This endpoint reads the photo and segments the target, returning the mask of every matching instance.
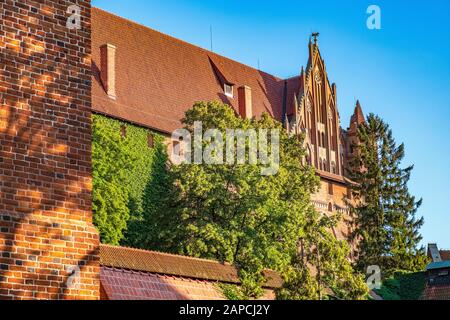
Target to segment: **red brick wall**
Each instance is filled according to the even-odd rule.
[[[63,0],[1,0],[0,6],[0,225],[0,299],[99,299],[99,288],[98,235],[92,224],[91,197],[91,96],[90,40],[91,36],[90,0],[67,1]],[[66,27],[68,6],[76,4],[82,9],[82,27],[78,30],[70,30]]]

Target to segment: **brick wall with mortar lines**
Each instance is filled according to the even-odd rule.
[[[336,214],[340,212],[341,216],[337,226],[333,231],[338,240],[347,240],[352,248],[354,247],[354,243],[349,240],[352,231],[353,219],[348,211],[346,210],[339,212],[335,208],[347,209],[346,198],[348,202],[348,187],[341,184],[322,179],[320,183],[320,187],[317,193],[312,196],[312,200],[318,202],[324,206],[323,208],[317,208],[319,211],[331,214]],[[333,211],[329,213],[329,205],[332,204]],[[332,187],[330,189],[330,183]]]
[[[1,0],[0,6],[0,220],[0,299],[99,299],[99,287],[98,234],[92,223],[91,198],[91,56],[91,41],[90,0],[67,1],[63,0]],[[74,3],[81,8],[81,29],[71,31],[66,27],[68,7]]]

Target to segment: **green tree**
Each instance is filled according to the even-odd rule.
[[[357,205],[351,206],[356,218],[356,230],[354,235],[359,245],[358,251],[359,255],[357,266],[362,271],[370,265],[377,265],[381,267],[384,274],[388,276],[397,270],[418,271],[425,267],[426,261],[423,248],[417,249],[422,238],[419,231],[424,222],[423,218],[417,219],[416,213],[422,202],[410,194],[407,186],[413,167],[402,168],[401,163],[405,155],[405,148],[403,144],[398,146],[388,125],[379,117],[372,114],[368,116],[367,121],[358,128],[358,136],[359,142],[355,147],[355,157],[351,163],[349,172],[351,178],[354,182],[354,193]]]
[[[263,115],[260,120],[243,119],[236,115],[231,107],[215,102],[197,104],[187,112],[183,121],[186,129],[194,135],[194,122],[201,120],[204,134],[207,129],[218,129],[225,136],[227,129],[278,129],[280,136],[280,163],[277,175],[262,176],[261,169],[266,166],[259,164],[225,164],[221,165],[195,164],[184,164],[172,167],[172,188],[166,192],[166,201],[160,203],[159,208],[148,215],[145,224],[146,231],[140,242],[142,247],[184,254],[196,257],[209,258],[237,265],[242,284],[239,296],[256,297],[261,294],[264,281],[263,271],[268,268],[281,272],[287,280],[292,279],[283,290],[284,298],[318,298],[320,290],[316,279],[310,275],[309,266],[298,259],[299,240],[307,234],[310,227],[318,224],[318,229],[323,232],[324,238],[321,242],[324,248],[324,274],[331,270],[339,277],[343,274],[339,268],[334,269],[330,266],[346,265],[351,269],[350,263],[346,260],[345,253],[337,254],[334,248],[341,248],[341,244],[333,240],[334,247],[325,243],[330,240],[329,230],[325,232],[326,226],[322,226],[319,218],[310,201],[311,194],[317,190],[319,181],[313,168],[305,164],[304,160],[305,151],[302,146],[302,139],[287,134],[280,124],[267,115]],[[290,291],[295,288],[295,281],[299,282],[303,279],[309,279],[308,285],[302,291],[288,296]],[[324,287],[334,279],[335,287],[342,288],[345,292],[349,291],[330,274],[330,278],[324,277]],[[203,141],[203,151],[211,145],[211,141]],[[327,263],[327,259],[339,259],[339,263]],[[268,148],[272,149],[270,138]]]
[[[403,271],[399,271],[394,273],[390,278],[383,281],[382,287],[378,290],[375,292],[385,300],[419,300],[423,295],[426,284],[426,279],[427,277],[426,272],[420,272],[412,273]]]
[[[310,211],[306,216],[306,223],[303,229],[303,233],[299,241],[299,249],[293,257],[291,265],[283,272],[285,283],[285,287],[278,292],[278,298],[283,300],[290,299],[297,300],[302,299],[313,300],[330,298],[334,298],[346,300],[354,300],[365,299],[368,292],[368,288],[362,275],[355,272],[349,259],[350,249],[347,242],[338,241],[329,231],[336,226],[339,216],[324,216],[320,217],[318,213],[314,211]],[[311,274],[312,269],[315,274]]]

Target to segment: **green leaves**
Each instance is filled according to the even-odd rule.
[[[102,242],[109,244],[117,245],[122,242],[128,229],[127,241],[134,242],[134,238],[140,233],[137,229],[136,221],[142,221],[146,202],[151,198],[153,205],[158,203],[158,197],[161,193],[161,183],[167,176],[166,167],[167,157],[163,143],[163,137],[154,134],[154,149],[148,148],[148,136],[151,131],[98,115],[93,115],[93,141],[92,145],[93,173],[93,201],[94,223],[99,230]],[[122,126],[126,126],[126,136],[122,138],[121,133]]]
[[[336,222],[332,219],[320,219],[310,201],[312,193],[316,192],[319,182],[314,169],[304,164],[304,152],[302,138],[288,136],[280,124],[267,115],[258,120],[241,119],[229,106],[215,102],[205,103],[200,102],[187,112],[184,121],[185,127],[193,134],[195,122],[201,121],[203,133],[209,129],[218,129],[224,133],[229,129],[280,129],[280,168],[275,176],[261,176],[261,164],[234,164],[212,165],[185,164],[171,167],[173,184],[165,200],[159,203],[159,211],[144,223],[154,226],[147,235],[146,248],[173,252],[231,263],[238,267],[242,285],[237,293],[227,287],[225,292],[234,297],[254,298],[261,295],[264,282],[263,271],[271,268],[283,274],[288,283],[280,292],[280,298],[318,298],[329,284],[335,288],[338,296],[345,298],[358,298],[364,295],[365,283],[359,278],[353,277],[351,266],[347,260],[348,249],[341,248],[342,244],[332,237],[329,231]],[[317,279],[310,274],[310,270],[317,266],[316,251],[317,245],[324,246],[322,275],[329,272],[330,278],[324,277],[321,288]],[[305,259],[298,260],[299,238],[304,238]]]
[[[218,103],[198,103],[185,114],[184,125],[193,135],[193,126],[196,121],[202,122],[204,132],[209,129],[218,129],[225,134],[227,129],[279,129],[281,142],[280,169],[276,176],[262,176],[260,164],[184,165],[172,167],[174,183],[162,208],[161,213],[150,219],[150,224],[155,225],[155,232],[150,235],[148,244],[151,249],[168,250],[193,256],[213,259],[238,265],[243,286],[242,290],[246,296],[255,297],[262,293],[261,287],[264,283],[263,270],[269,268],[279,270],[289,263],[291,254],[296,251],[297,240],[305,222],[303,215],[310,207],[310,195],[317,188],[318,180],[311,168],[303,165],[303,154],[302,141],[295,137],[289,137],[280,124],[266,115],[259,120],[245,120],[236,115],[231,107]],[[167,238],[167,232],[162,230],[171,230],[172,237]]]
[[[419,229],[424,223],[423,218],[416,219],[415,215],[421,204],[421,200],[417,201],[410,194],[407,186],[413,167],[401,168],[401,163],[405,155],[405,146],[402,144],[398,146],[388,125],[380,118],[372,114],[367,117],[367,122],[359,127],[358,134],[359,143],[356,147],[356,156],[351,165],[350,172],[351,178],[355,183],[355,192],[358,203],[352,206],[352,210],[355,214],[357,227],[355,237],[359,239],[359,257],[358,266],[362,271],[370,265],[378,265],[382,268],[385,275],[391,274],[396,270],[406,270],[415,271],[422,270],[427,262],[422,249],[417,248],[421,240]]]
[[[419,300],[421,297],[424,291],[426,283],[426,272],[421,272],[413,273],[402,271],[404,272],[397,272],[390,278],[385,281],[380,289],[375,291],[385,300]]]
[[[215,102],[205,103],[200,102],[187,112],[183,121],[186,129],[193,133],[195,121],[202,121],[203,133],[209,129],[217,129],[225,134],[228,129],[278,129],[280,133],[280,166],[277,174],[272,176],[261,175],[262,164],[224,164],[220,165],[196,164],[169,165],[163,138],[155,134],[155,146],[152,150],[147,147],[148,130],[94,114],[93,162],[94,166],[94,220],[104,243],[123,244],[133,247],[175,253],[227,262],[237,266],[242,285],[238,287],[222,286],[225,296],[234,299],[258,298],[263,292],[262,287],[265,281],[262,271],[270,269],[280,272],[286,284],[276,295],[282,299],[322,299],[331,291],[332,295],[340,299],[358,299],[365,296],[367,289],[361,276],[355,274],[348,260],[349,247],[331,236],[330,230],[336,226],[337,218],[317,214],[311,202],[311,195],[317,191],[319,180],[313,168],[305,164],[302,137],[289,136],[280,124],[267,115],[258,120],[241,119],[229,106]],[[126,137],[121,137],[121,128],[126,124]],[[203,141],[203,148],[211,142]],[[272,147],[269,139],[268,150]]]
[[[316,300],[331,297],[339,299],[353,300],[358,299],[365,299],[368,292],[363,276],[354,271],[349,261],[350,249],[347,243],[339,241],[330,233],[331,228],[337,226],[334,217],[321,216],[311,209],[305,216],[306,222],[303,235],[299,239],[297,248],[300,248],[292,256],[291,262],[282,273],[285,281],[285,287],[278,292],[279,299],[312,299]]]

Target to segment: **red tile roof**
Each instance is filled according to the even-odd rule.
[[[215,282],[200,280],[196,280],[179,277],[158,275],[158,274],[138,272],[120,269],[116,269],[107,267],[101,267],[100,274],[102,294],[101,299],[104,300],[224,300],[225,298]],[[275,297],[273,290],[265,290],[262,300],[273,300]]]
[[[298,94],[301,89],[303,85],[303,81],[302,77],[298,76],[286,80],[287,86],[287,90],[286,109],[286,113],[287,115],[291,115],[295,114],[295,110],[294,109],[295,105],[294,100],[294,96]]]
[[[427,286],[427,287],[424,292],[422,298],[422,300],[450,300],[450,285],[442,285],[438,286]]]
[[[444,261],[450,261],[450,250],[441,250],[440,253],[441,259]]]
[[[151,273],[155,274],[180,277],[217,282],[232,283],[239,284],[240,282],[236,268],[229,264],[222,264],[215,261],[188,257],[157,252],[104,245],[100,245],[100,264],[105,267]],[[282,281],[279,275],[273,271],[266,271],[267,282],[265,287],[270,288],[278,288],[282,286]]]
[[[217,100],[229,104],[238,112],[237,88],[245,84],[252,88],[253,100],[253,115],[260,116],[263,112],[267,112],[278,120],[282,119],[284,85],[285,81],[276,77],[182,41],[93,7],[92,12],[92,52],[94,77],[93,82],[93,109],[98,112],[165,132],[170,132],[181,127],[180,121],[188,109],[197,101],[208,101]],[[116,59],[116,80],[117,100],[111,100],[106,93],[99,78],[100,58],[100,46],[107,43],[117,46]],[[300,82],[298,77],[289,80],[288,101],[292,100]],[[223,82],[234,84],[234,100],[224,95]]]
[[[365,118],[359,100],[356,103],[355,110],[353,115],[351,118],[351,122],[355,122],[356,124],[360,124],[365,122]]]
[[[162,276],[157,274],[137,272],[125,270],[102,267],[100,273],[101,284],[104,291],[102,299],[107,300],[223,300],[224,298],[216,286],[211,282],[194,280],[169,276]]]

